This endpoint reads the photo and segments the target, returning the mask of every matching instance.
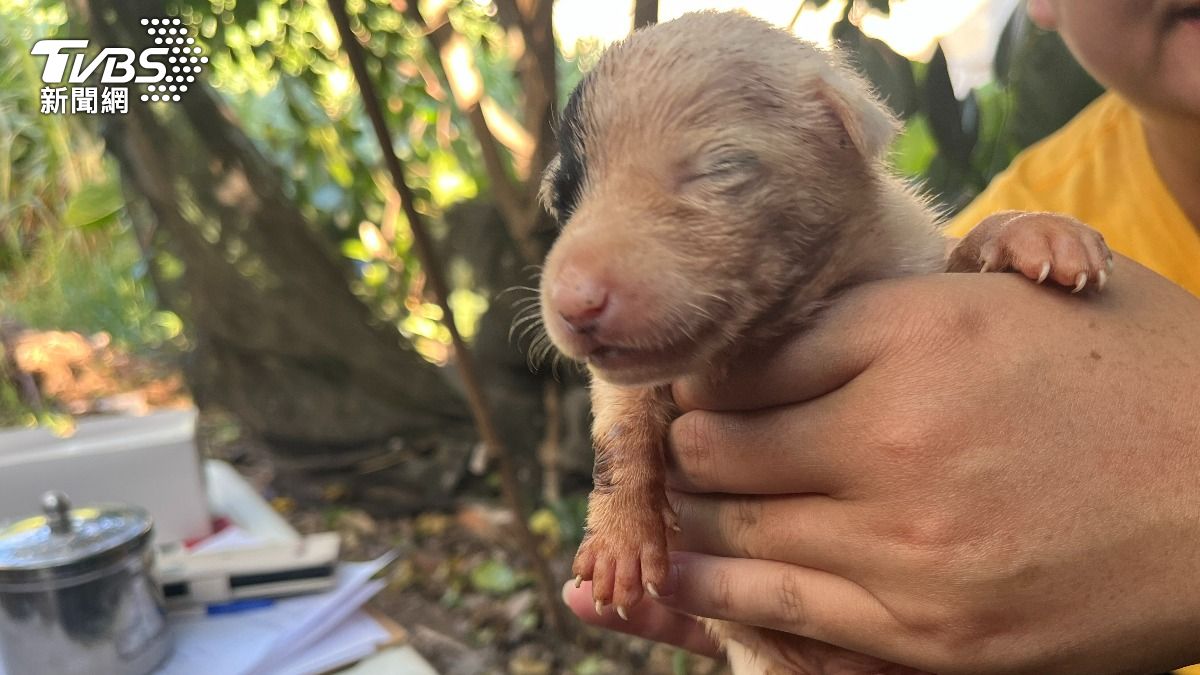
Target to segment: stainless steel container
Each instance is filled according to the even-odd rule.
[[[153,549],[151,545],[152,521],[143,509],[111,505],[72,509],[64,495],[51,491],[42,497],[44,514],[0,525],[0,650],[7,675],[145,675],[161,664],[172,648],[160,589],[152,577]]]

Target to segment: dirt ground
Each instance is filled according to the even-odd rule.
[[[573,639],[563,642],[541,623],[528,560],[513,553],[510,514],[495,502],[477,501],[463,504],[453,512],[425,512],[414,516],[388,517],[344,505],[301,503],[287,492],[271,487],[270,456],[243,443],[234,449],[236,465],[251,481],[264,486],[274,506],[302,533],[335,530],[342,535],[344,560],[367,560],[395,548],[400,558],[388,571],[388,586],[371,604],[408,630],[410,643],[444,675],[470,675],[500,673],[515,675],[573,674],[578,675],[713,675],[727,671],[718,662],[667,646],[588,627],[572,618]],[[568,579],[573,547],[546,544],[555,578]]]
[[[270,453],[261,445],[239,433],[233,420],[205,412],[200,421],[200,444],[207,455],[229,461],[270,499],[272,505],[303,533],[336,530],[342,536],[344,560],[367,560],[396,548],[400,557],[388,570],[388,587],[371,603],[405,629],[413,646],[444,675],[478,675],[496,673],[516,675],[572,674],[577,675],[711,675],[725,670],[718,662],[666,646],[588,627],[572,619],[572,638],[565,641],[546,628],[540,617],[528,558],[514,553],[510,513],[493,498],[460,503],[451,511],[434,511],[391,517],[377,510],[372,516],[319,486],[293,484],[290,490],[276,481]],[[14,330],[0,332],[5,348],[1,374],[42,424],[97,413],[145,413],[155,409],[190,406],[181,375],[167,364],[133,356],[113,346],[105,334],[86,336],[71,332]],[[560,540],[553,517],[547,516],[542,533],[547,557],[557,579],[567,580],[574,545]]]

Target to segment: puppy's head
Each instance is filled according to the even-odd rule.
[[[564,228],[546,261],[540,290],[543,319],[552,342],[568,357],[589,363],[596,375],[615,384],[640,385],[668,381],[704,366],[820,267],[836,248],[838,226],[863,201],[877,163],[895,132],[895,122],[854,74],[825,52],[759,20],[735,13],[698,13],[645,29],[609,49],[573,92],[561,116],[560,151],[543,178],[542,199]]]

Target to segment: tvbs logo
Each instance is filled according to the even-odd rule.
[[[54,39],[37,41],[30,52],[34,56],[45,57],[41,79],[46,86],[41,89],[42,114],[78,113],[91,114],[127,113],[130,86],[142,86],[140,98],[143,102],[180,101],[209,60],[179,18],[143,18],[141,23],[155,46],[136,51],[126,47],[106,47],[93,57],[88,56],[89,41],[82,39]]]

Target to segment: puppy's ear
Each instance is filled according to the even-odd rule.
[[[561,167],[561,154],[556,154],[548,163],[542,175],[541,181],[538,192],[538,200],[551,216],[557,220],[559,216],[558,211],[555,206],[555,179]]]
[[[885,156],[900,127],[899,123],[889,110],[873,93],[869,84],[849,67],[839,63],[835,63],[822,70],[825,97],[853,143],[864,157],[871,159],[880,159]]]

